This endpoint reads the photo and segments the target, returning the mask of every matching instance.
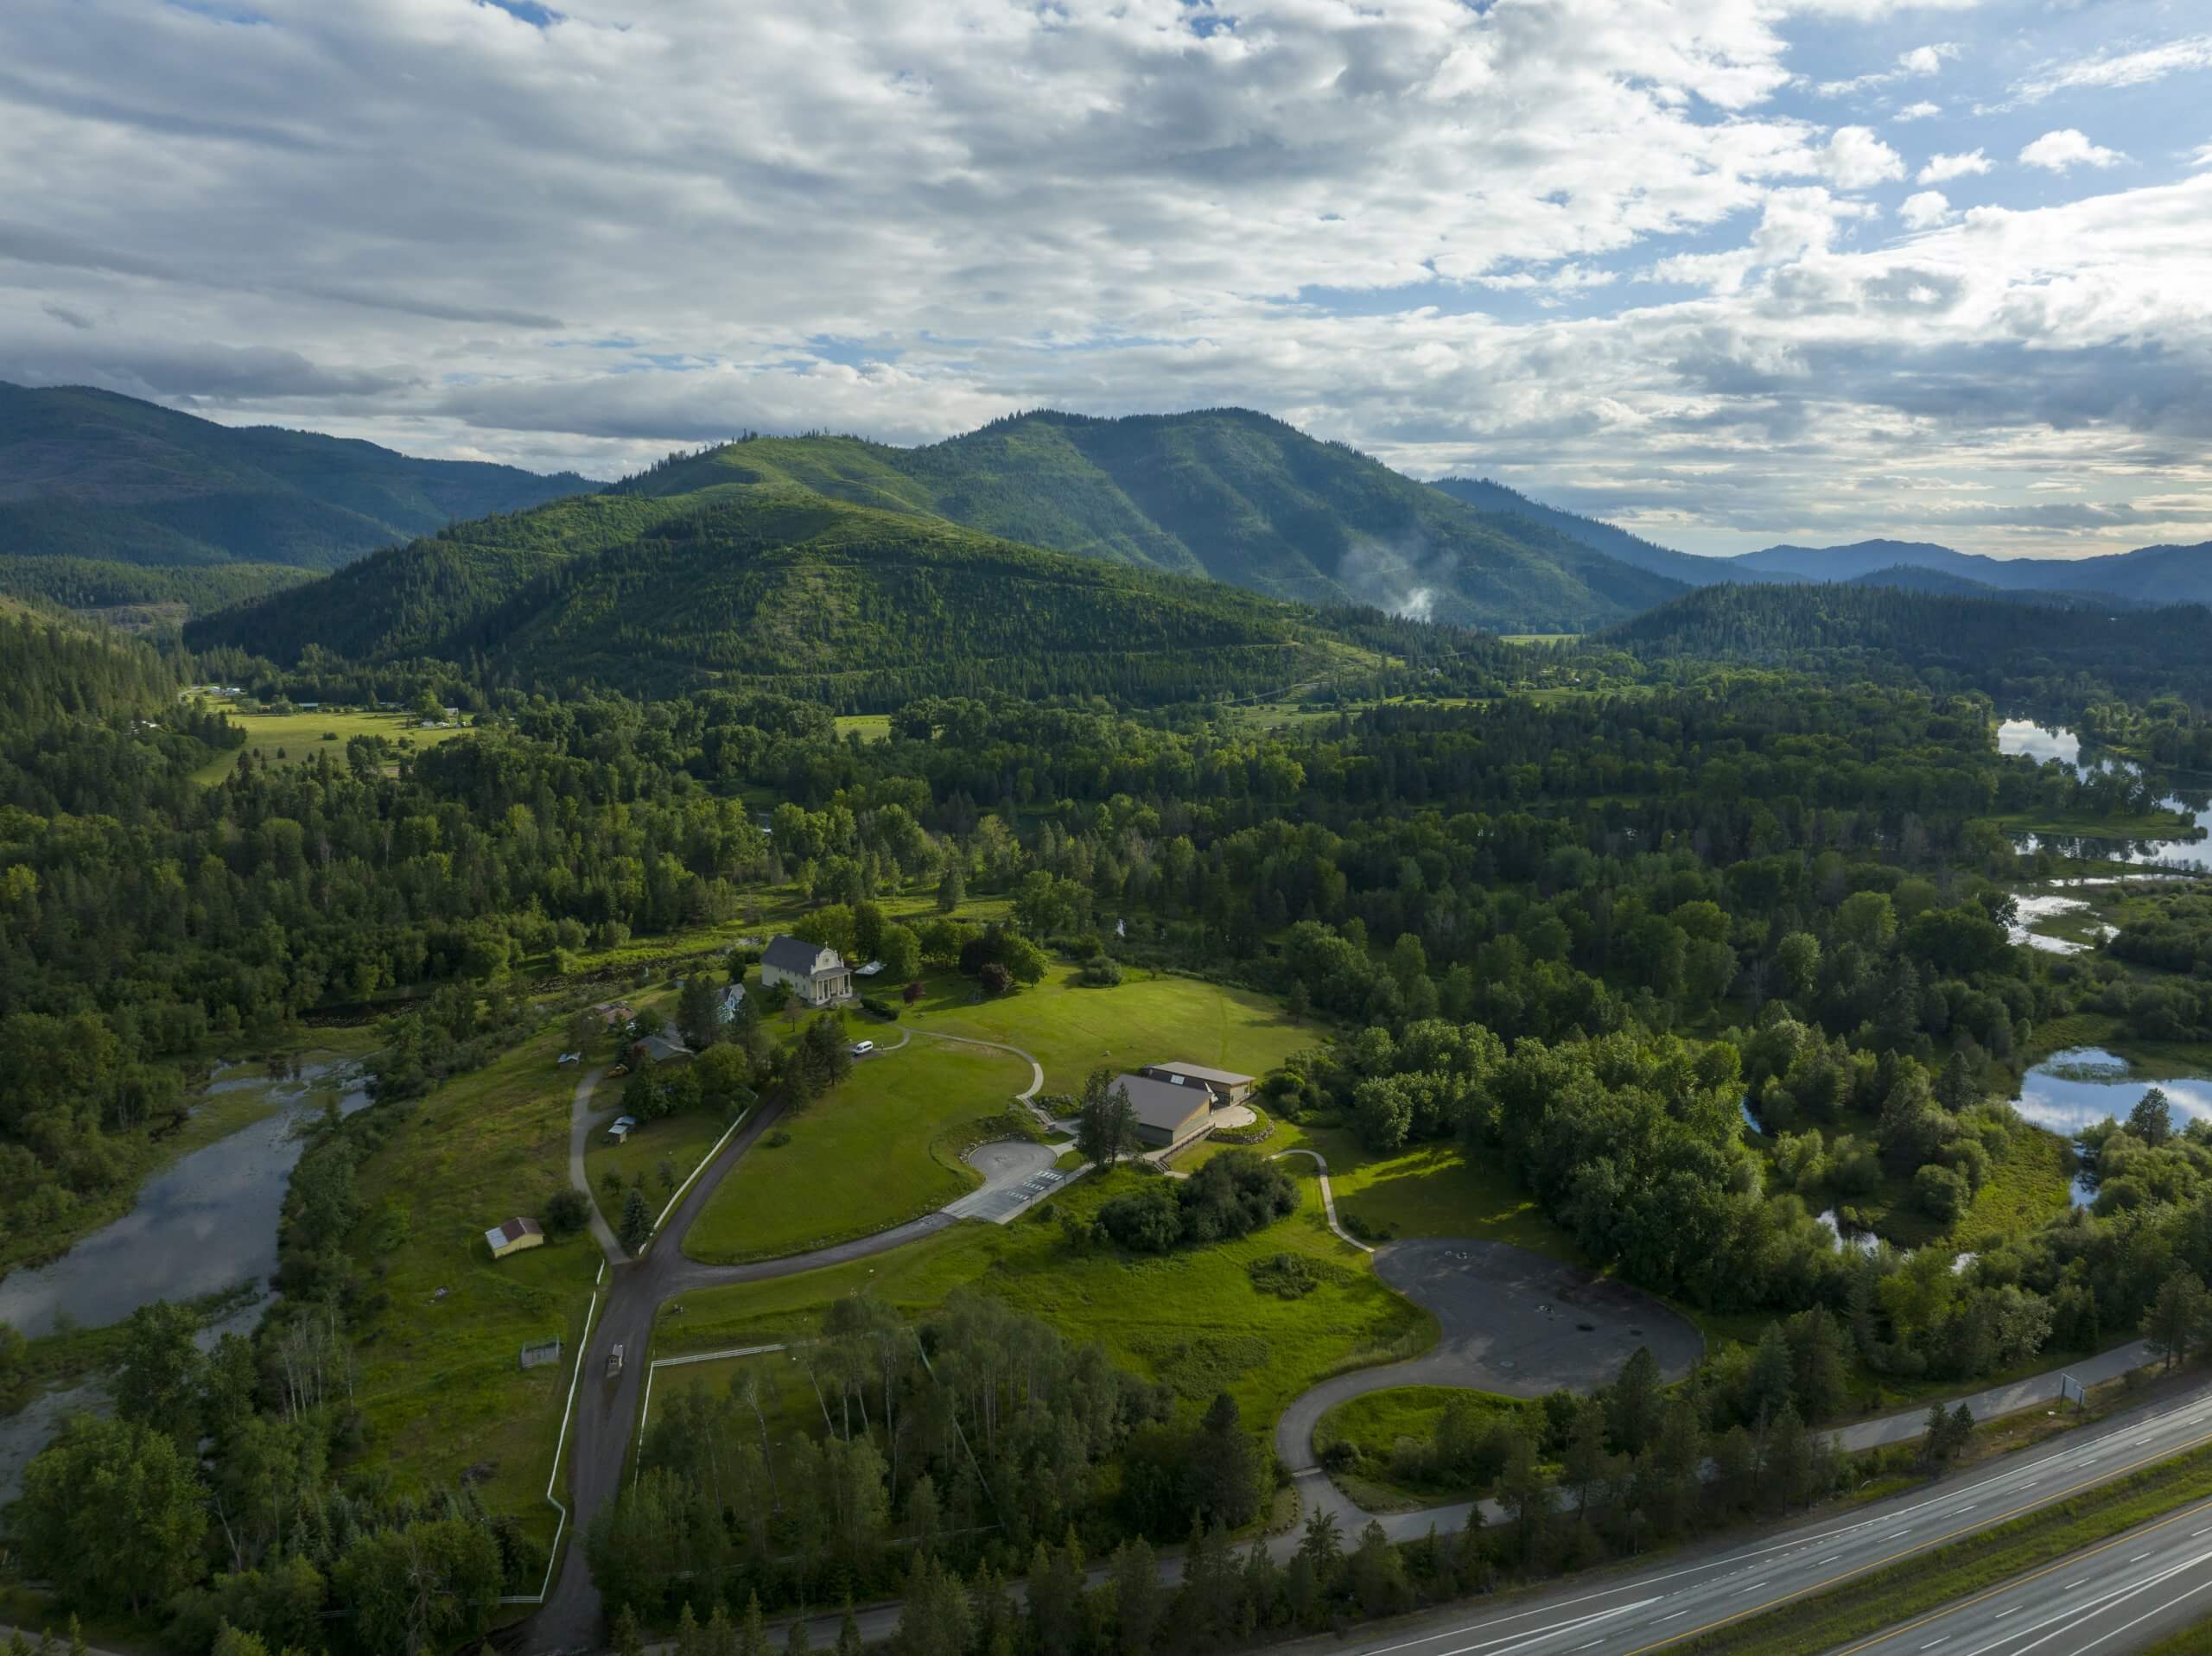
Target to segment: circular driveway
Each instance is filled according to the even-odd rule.
[[[1376,1272],[1384,1281],[1437,1317],[1440,1338],[1431,1350],[1408,1361],[1343,1374],[1325,1381],[1293,1401],[1277,1425],[1276,1451],[1294,1473],[1313,1467],[1313,1430],[1325,1410],[1352,1397],[1402,1386],[1430,1385],[1462,1387],[1517,1397],[1536,1397],[1561,1387],[1582,1393],[1611,1381],[1638,1346],[1648,1347],[1668,1380],[1687,1374],[1703,1352],[1702,1337],[1688,1320],[1642,1291],[1508,1244],[1455,1239],[1420,1239],[1386,1245],[1375,1254]]]

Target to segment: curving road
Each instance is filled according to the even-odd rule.
[[[1628,1656],[1699,1629],[1696,1610],[1726,1619],[1799,1596],[1957,1532],[1942,1526],[1983,1504],[1967,1497],[1982,1488],[2015,1511],[2212,1438],[2212,1391],[2164,1409],[2121,1418],[2087,1436],[1943,1488],[1886,1502],[1847,1521],[1813,1526],[1796,1541],[1768,1536],[1692,1563],[1585,1592],[1566,1588],[1522,1608],[1434,1634],[1398,1634],[1369,1656],[1464,1656],[1476,1649],[1495,1656]],[[1669,1375],[1684,1371],[1702,1348],[1694,1329],[1653,1299],[1504,1244],[1428,1239],[1369,1248],[1342,1228],[1323,1158],[1301,1150],[1319,1165],[1324,1209],[1332,1232],[1376,1257],[1377,1274],[1438,1316],[1442,1336],[1434,1350],[1408,1361],[1338,1376],[1294,1399],[1276,1427],[1275,1443],[1306,1501],[1336,1512],[1347,1536],[1370,1520],[1313,1462],[1312,1429],[1325,1408],[1344,1398],[1402,1384],[1455,1384],[1522,1395],[1608,1378],[1637,1344],[1648,1344]],[[858,1240],[786,1258],[734,1266],[704,1266],[683,1257],[680,1242],[728,1171],[784,1113],[780,1098],[760,1107],[694,1181],[643,1256],[611,1266],[606,1308],[587,1345],[575,1419],[570,1479],[574,1534],[549,1600],[524,1627],[523,1647],[536,1653],[599,1650],[601,1610],[582,1545],[594,1514],[615,1494],[629,1442],[655,1317],[664,1300],[702,1287],[769,1279],[888,1252],[957,1222],[950,1209]],[[2057,1397],[2060,1370],[1967,1399],[1978,1418]],[[1472,1504],[1461,1502],[1376,1519],[1393,1540],[1464,1526]],[[1018,1184],[1047,1171],[1038,1158],[1010,1155],[985,1158],[986,1185],[952,1209],[997,1190],[1040,1199]],[[1852,1449],[1917,1439],[1924,1412],[1910,1412],[1847,1427],[1837,1437]],[[2071,1367],[2067,1374],[2094,1384],[2152,1360],[2139,1343]],[[875,1607],[859,1616],[864,1638],[888,1637],[899,1615],[896,1604]],[[1044,1076],[1033,1056],[998,1043],[937,1035],[932,1038],[1010,1051],[1033,1064],[1030,1103]],[[626,1355],[622,1373],[606,1378],[607,1355],[620,1344]],[[575,1119],[585,1122],[592,1076],[579,1083]],[[817,1645],[835,1641],[834,1621],[812,1627]],[[1180,1558],[1164,1557],[1163,1581],[1179,1579]],[[1465,1619],[1465,1608],[1426,1618],[1439,1625]],[[1285,1558],[1297,1544],[1288,1534],[1269,1543]],[[2200,1578],[2174,1575],[2175,1594]],[[1490,1522],[1503,1513],[1484,1502]]]
[[[865,1237],[788,1257],[728,1266],[702,1265],[683,1255],[681,1242],[727,1174],[785,1111],[780,1094],[760,1106],[693,1181],[640,1257],[626,1259],[593,1203],[594,1229],[609,1256],[607,1299],[582,1355],[570,1454],[571,1539],[547,1602],[524,1624],[523,1648],[540,1653],[598,1650],[602,1613],[582,1544],[594,1514],[616,1494],[635,1419],[654,1322],[661,1304],[672,1297],[702,1288],[775,1278],[880,1254],[948,1228],[967,1211],[1001,1221],[1046,1192],[1027,1194],[1026,1187],[1048,1172],[1056,1154],[1042,1146],[1027,1147],[1042,1155],[971,1155],[986,1182],[946,1209]],[[593,1122],[590,1098],[601,1071],[580,1078],[572,1106],[570,1177],[589,1196],[582,1152]],[[935,1035],[931,1037],[1012,1052],[1032,1064],[1033,1083],[1019,1098],[1027,1105],[1042,1084],[1042,1070],[1033,1055],[1001,1044]],[[620,1346],[626,1358],[620,1374],[607,1377],[608,1357]]]

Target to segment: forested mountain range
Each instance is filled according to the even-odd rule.
[[[1694,587],[1745,579],[1787,581],[1799,578],[1783,572],[1746,569],[1738,560],[1683,553],[1650,542],[1612,523],[1558,509],[1533,499],[1511,488],[1486,479],[1448,477],[1429,485],[1484,515],[1522,519],[1559,534],[1622,562]]]
[[[483,520],[373,555],[318,582],[196,622],[187,631],[194,648],[238,646],[294,662],[312,647],[367,664],[423,658],[472,663],[504,682],[664,689],[719,680],[762,682],[842,705],[874,705],[916,693],[1102,693],[1142,702],[1293,683],[1336,665],[1419,648],[1503,649],[1367,611],[1319,612],[1210,581],[1037,549],[967,530],[933,517],[836,500],[791,481],[730,481],[682,493],[615,492],[569,498],[513,517]]]
[[[2190,546],[2153,546],[2123,553],[2075,559],[1997,558],[1959,552],[1934,543],[1877,540],[1821,549],[1782,544],[1746,555],[1732,562],[1759,574],[1827,581],[1854,581],[1903,568],[1936,572],[2004,593],[2053,592],[2098,594],[2154,605],[2212,602],[2212,542]]]
[[[1789,586],[1727,584],[1701,588],[1611,630],[1603,638],[1654,664],[1673,660],[1731,661],[1798,669],[1831,678],[1879,672],[1974,686],[2023,706],[2069,688],[2086,695],[2092,685],[2135,697],[2174,691],[2200,701],[2212,695],[2212,664],[2203,660],[2203,640],[2212,635],[2212,612],[2201,604],[2106,611],[2024,601],[2022,593],[1961,594],[1904,590],[1896,586],[1825,583]]]
[[[758,438],[672,460],[616,487],[643,496],[689,492],[721,482],[791,482],[854,504],[930,516],[1033,545],[1175,573],[1203,574],[1269,596],[1307,603],[1370,605],[1395,613],[1509,631],[1583,631],[1627,617],[1680,591],[1676,581],[1631,565],[1538,520],[1478,512],[1341,444],[1319,441],[1274,419],[1247,409],[1228,409],[1105,420],[1047,411],[1012,416],[934,446],[902,449],[851,437]]]
[[[295,573],[332,569],[375,548],[432,531],[449,522],[523,508],[598,485],[572,473],[547,477],[500,465],[415,459],[370,443],[276,428],[231,428],[118,394],[86,387],[27,388],[0,382],[0,588],[79,607],[172,599],[206,607],[299,580]],[[169,572],[223,570],[220,579]]]

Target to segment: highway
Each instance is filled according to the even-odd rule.
[[[1846,1648],[1869,1656],[1916,1656],[1938,1651],[1942,1656],[2090,1656],[2131,1651],[2212,1615],[2212,1502],[2201,1502]]]
[[[1929,1548],[2005,1521],[2038,1506],[2212,1441],[2212,1387],[2125,1414],[2046,1446],[1844,1515],[1749,1537],[1732,1545],[1672,1554],[1648,1570],[1585,1579],[1484,1609],[1469,1602],[1396,1621],[1364,1640],[1311,1640],[1312,1647],[1372,1656],[1638,1656],[1729,1622],[1796,1601]],[[2186,1521],[2145,1527],[2133,1544],[2107,1548],[2077,1570],[2032,1573],[1935,1617],[1855,1647],[1886,1656],[2057,1656],[2094,1649],[2100,1656],[2134,1648],[2212,1608],[2212,1502]],[[1995,1618],[2007,1612],[2034,1629],[2015,1642],[1996,1644]]]

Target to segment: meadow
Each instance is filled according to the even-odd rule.
[[[1196,1409],[1226,1390],[1255,1427],[1274,1421],[1289,1399],[1330,1374],[1415,1354],[1434,1341],[1434,1321],[1376,1278],[1362,1253],[1331,1234],[1324,1222],[1315,1178],[1300,1175],[1300,1209],[1259,1232],[1235,1241],[1156,1256],[1133,1256],[1087,1240],[1088,1222],[1103,1202],[1149,1175],[1124,1170],[1082,1180],[1007,1227],[966,1221],[907,1247],[867,1259],[761,1283],[687,1292],[680,1315],[664,1310],[656,1327],[656,1357],[812,1337],[832,1301],[853,1292],[872,1293],[910,1319],[925,1315],[968,1286],[1046,1322],[1071,1341],[1099,1342],[1118,1364],[1169,1386],[1187,1408]],[[1287,1300],[1262,1286],[1250,1268],[1286,1253],[1303,1255],[1315,1268],[1312,1291]]]
[[[404,748],[423,749],[467,733],[462,726],[423,729],[419,717],[404,713],[366,710],[297,712],[286,714],[264,714],[225,706],[228,720],[247,733],[244,749],[228,751],[194,773],[197,779],[207,784],[220,783],[234,769],[242,751],[272,765],[298,765],[324,752],[342,765],[345,744],[355,736],[378,736]]]
[[[568,1133],[574,1070],[556,1066],[563,1033],[556,1027],[530,1037],[483,1069],[454,1080],[417,1104],[355,1176],[363,1213],[352,1247],[377,1289],[357,1323],[355,1398],[368,1428],[364,1468],[390,1473],[401,1487],[424,1491],[469,1482],[493,1513],[512,1513],[547,1541],[556,1516],[543,1501],[575,1351],[603,1256],[588,1232],[493,1261],[482,1234],[511,1216],[536,1215],[567,1179]],[[524,1372],[518,1363],[521,1347],[557,1336],[564,1342],[562,1361]]]
[[[884,1229],[939,1209],[981,1183],[981,1176],[960,1159],[961,1152],[984,1136],[1002,1136],[1007,1105],[1030,1081],[1029,1067],[1010,1055],[916,1037],[903,1047],[857,1062],[845,1082],[802,1110],[787,1112],[777,1125],[789,1141],[779,1145],[765,1137],[726,1176],[685,1238],[685,1253],[704,1262],[728,1263],[787,1255]],[[884,1039],[889,1032],[874,1024],[873,1037]]]
[[[1173,1059],[1262,1075],[1295,1052],[1323,1039],[1319,1028],[1292,1021],[1279,1002],[1259,994],[1191,978],[1129,968],[1124,983],[1109,988],[1080,986],[1075,968],[1056,964],[1039,984],[999,999],[977,1001],[973,981],[948,972],[925,978],[924,999],[902,1014],[901,1023],[917,1029],[1005,1043],[1031,1053],[1044,1070],[1046,1091],[1073,1094],[1091,1069],[1103,1065],[1119,1070]]]

